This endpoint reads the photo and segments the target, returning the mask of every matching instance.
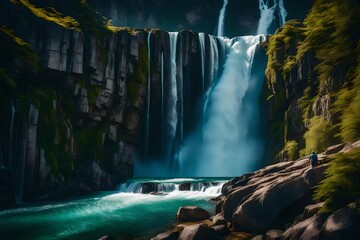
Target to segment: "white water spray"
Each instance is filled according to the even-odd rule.
[[[176,48],[177,42],[178,32],[169,32],[170,42],[170,48],[171,70],[171,97],[170,101],[169,106],[170,107],[168,119],[171,129],[170,128],[170,133],[171,139],[174,139],[176,132],[177,121],[178,121],[177,117],[176,104],[178,99],[177,98],[177,82],[176,78],[177,76],[176,71],[177,73],[176,54],[177,53]]]
[[[228,5],[228,0],[224,0],[222,8],[220,11],[218,23],[217,34],[218,37],[220,37],[224,36],[224,20],[226,9],[227,3]]]
[[[259,151],[260,145],[256,138],[250,138],[249,129],[256,129],[258,122],[253,120],[257,113],[252,108],[258,109],[258,98],[250,95],[251,88],[256,87],[251,81],[251,71],[255,50],[257,45],[261,40],[263,36],[250,36],[240,37],[230,40],[226,40],[230,51],[224,66],[224,71],[221,77],[211,91],[205,113],[204,135],[201,143],[196,143],[200,149],[198,153],[191,152],[194,150],[188,150],[186,158],[188,163],[191,167],[186,169],[185,175],[198,176],[235,176],[242,172],[254,170],[252,168],[257,162],[256,156]],[[188,142],[187,147],[190,149],[194,142]],[[250,104],[250,108],[246,107]]]
[[[272,34],[274,30],[278,27],[282,26],[285,22],[286,20],[287,12],[284,6],[283,0],[259,0],[260,19],[259,22],[257,33],[260,34]],[[269,28],[275,24],[275,26],[276,26],[273,31]],[[276,21],[276,17],[278,17],[279,21],[278,23],[274,22]]]

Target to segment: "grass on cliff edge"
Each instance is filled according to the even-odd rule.
[[[326,201],[322,208],[320,212],[333,212],[339,209],[356,200],[360,199],[360,149],[356,149],[348,153],[341,153],[337,154],[330,159],[329,163],[329,167],[326,169],[325,174],[326,178],[322,181],[320,183],[316,188],[314,199],[317,200]]]

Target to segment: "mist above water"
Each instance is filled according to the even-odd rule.
[[[205,110],[205,121],[202,129],[187,140],[184,145],[184,160],[181,165],[183,170],[181,175],[188,176],[235,176],[241,173],[252,170],[261,156],[262,148],[262,143],[259,137],[259,104],[258,102],[260,91],[257,90],[263,85],[263,78],[255,79],[251,79],[251,69],[256,48],[263,36],[251,36],[239,37],[231,40],[225,39],[229,48],[229,51],[222,75],[212,90],[209,96],[208,103]]]

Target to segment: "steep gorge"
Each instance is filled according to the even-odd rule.
[[[0,189],[3,202],[46,197],[58,197],[86,191],[112,189],[121,181],[133,175],[133,159],[143,159],[145,163],[161,159],[160,164],[174,171],[179,168],[183,141],[203,124],[205,100],[211,88],[221,75],[228,50],[223,39],[206,34],[189,31],[170,33],[161,30],[116,28],[108,22],[100,27],[91,23],[97,21],[86,6],[78,15],[85,18],[76,29],[67,29],[56,23],[37,18],[25,7],[16,6],[9,2],[3,2],[0,7],[8,12],[1,16],[2,51],[0,72],[1,76],[1,106],[0,111],[3,121],[0,127],[0,147],[1,176]],[[319,150],[342,140],[335,138],[317,149],[315,145],[308,144],[303,136],[311,127],[311,119],[320,115],[329,122],[331,131],[339,125],[341,117],[333,113],[332,100],[341,98],[336,93],[344,93],[344,86],[354,90],[351,78],[344,78],[353,66],[336,68],[328,77],[324,84],[320,84],[317,76],[318,66],[322,59],[315,54],[318,49],[307,49],[300,57],[297,43],[302,42],[311,34],[310,28],[304,30],[303,23],[290,21],[263,45],[268,51],[267,85],[264,89],[262,97],[262,117],[268,122],[263,122],[262,128],[269,136],[266,153],[267,162],[262,160],[258,165],[265,165],[277,154],[277,161],[295,159],[301,149],[305,155],[310,148]],[[255,58],[265,58],[262,47],[257,47]],[[150,170],[148,165],[140,165],[141,169]],[[340,18],[348,9],[338,12]],[[7,49],[8,42],[15,50]],[[55,5],[61,9],[66,9],[61,4]],[[229,12],[234,11],[229,2]],[[344,100],[354,102],[344,95]],[[253,70],[253,74],[263,75]],[[327,32],[320,36],[326,38]],[[350,39],[359,39],[357,35]],[[349,44],[355,46],[355,40]]]

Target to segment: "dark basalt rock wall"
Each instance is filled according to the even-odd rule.
[[[202,86],[201,54],[198,34],[190,31],[183,31],[179,33],[177,41],[177,62],[181,62],[177,67],[177,89],[178,93],[177,111],[183,120],[182,125],[178,124],[174,146],[169,150],[168,123],[165,119],[170,108],[168,104],[171,96],[170,42],[168,33],[160,30],[123,30],[103,36],[99,36],[67,29],[35,17],[26,9],[3,3],[8,14],[2,16],[1,21],[14,30],[14,34],[28,43],[40,60],[40,71],[26,71],[18,61],[9,62],[9,74],[17,83],[16,88],[5,94],[1,101],[0,113],[3,120],[0,126],[0,148],[1,178],[0,189],[3,202],[11,202],[15,200],[42,199],[58,197],[95,190],[114,189],[115,185],[124,179],[132,176],[132,162],[135,157],[159,159],[168,156],[179,147],[184,136],[190,133],[200,121],[202,116],[197,114],[202,107],[204,92],[210,88],[212,83],[209,66],[204,70],[205,78]],[[205,35],[205,63],[211,63],[209,35]],[[218,40],[217,41],[220,55],[225,55]],[[149,121],[147,124],[147,104],[149,100]],[[146,127],[149,128],[149,138],[145,139]],[[150,94],[148,99],[148,82],[150,78]],[[150,151],[145,153],[145,144]],[[150,52],[147,46],[150,38]]]

